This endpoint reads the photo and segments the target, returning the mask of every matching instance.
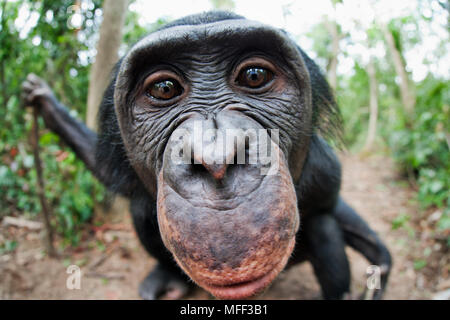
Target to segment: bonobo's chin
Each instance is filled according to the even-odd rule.
[[[249,277],[247,280],[237,281],[230,284],[222,285],[216,285],[212,283],[202,282],[193,278],[198,284],[218,299],[242,299],[250,297],[262,291],[272,283],[272,282],[284,268],[290,256],[295,245],[295,237],[291,238],[284,254],[281,254],[280,260],[272,266],[270,270],[261,276],[257,276]],[[255,260],[256,263],[262,263],[265,259],[259,257],[260,261]]]
[[[180,267],[199,285],[216,297],[222,299],[240,299],[249,297],[265,289],[284,268],[291,254],[295,244],[295,235],[299,226],[299,217],[295,191],[284,156],[277,148],[280,158],[278,169],[273,175],[261,175],[258,166],[244,165],[237,165],[227,168],[227,173],[221,181],[217,181],[206,172],[193,172],[177,178],[178,184],[172,183],[175,175],[184,171],[175,172],[163,166],[158,178],[158,221],[161,234],[165,245],[170,250]]]

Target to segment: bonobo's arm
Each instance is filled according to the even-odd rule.
[[[102,181],[101,172],[97,172],[95,162],[95,151],[97,136],[95,132],[87,128],[85,124],[71,116],[66,108],[57,100],[49,86],[41,79],[31,73],[24,82],[22,86],[23,92],[22,97],[27,106],[32,106],[39,109],[47,127],[60,136],[74,151],[77,155],[96,176]]]
[[[344,250],[343,241],[362,254],[372,264],[380,267],[380,287],[372,292],[367,291],[363,294],[363,298],[381,299],[387,282],[392,265],[392,259],[387,248],[377,235],[359,215],[339,196],[341,169],[339,161],[330,147],[320,138],[313,136],[311,142],[309,153],[303,169],[302,180],[298,187],[299,203],[300,210],[304,216],[304,224],[303,231],[308,247],[309,256],[323,290],[324,296],[328,298],[337,298],[347,291],[346,286],[349,281],[349,272]],[[371,298],[368,294],[373,294]]]

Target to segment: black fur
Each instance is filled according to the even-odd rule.
[[[308,259],[313,265],[325,298],[335,299],[340,298],[350,289],[350,270],[345,251],[345,244],[349,244],[362,253],[374,264],[385,266],[385,272],[382,276],[383,287],[386,283],[391,263],[389,253],[377,236],[364,222],[339,196],[341,181],[341,169],[339,161],[333,151],[321,136],[339,142],[342,122],[338,108],[330,88],[318,66],[298,47],[309,73],[312,93],[312,118],[313,130],[308,152],[299,181],[296,186],[298,205],[303,221],[301,228],[297,235],[298,244],[289,263],[293,264]],[[111,82],[105,93],[99,113],[99,132],[96,149],[96,157],[97,169],[105,185],[114,192],[123,194],[131,199],[131,208],[133,219],[137,233],[146,250],[160,262],[157,268],[148,275],[141,285],[140,291],[143,298],[156,298],[158,293],[168,289],[172,280],[178,285],[187,280],[162,242],[157,223],[155,200],[146,191],[129,162],[119,128],[113,100],[117,74],[121,64],[120,60],[112,73]],[[244,19],[241,16],[226,12],[208,12],[186,17],[167,24],[158,30],[181,25],[196,25],[231,19]],[[375,297],[380,298],[383,290],[377,290]]]
[[[337,156],[321,136],[339,139],[341,121],[338,108],[329,86],[316,64],[298,47],[299,56],[293,46],[281,40],[276,44],[254,32],[249,39],[258,44],[264,44],[283,58],[294,52],[296,63],[302,57],[309,74],[309,83],[305,88],[311,88],[312,109],[312,127],[310,117],[287,134],[288,138],[294,140],[300,136],[307,137],[301,130],[308,130],[307,134],[312,135],[309,143],[294,145],[291,151],[300,153],[301,159],[293,157],[292,166],[300,165],[298,181],[295,186],[301,220],[300,229],[296,236],[298,241],[288,264],[292,265],[307,259],[312,263],[325,298],[340,299],[350,288],[350,270],[344,246],[349,245],[361,253],[372,263],[381,267],[381,288],[375,291],[374,298],[381,298],[392,263],[389,252],[382,242],[358,214],[339,197],[341,181],[341,167]],[[163,243],[158,225],[155,194],[151,195],[132,167],[125,149],[114,104],[114,95],[128,98],[130,82],[139,81],[131,69],[124,68],[130,77],[119,77],[124,83],[116,83],[122,60],[114,68],[99,111],[99,135],[88,129],[85,124],[70,116],[66,108],[59,103],[43,80],[34,75],[29,75],[23,86],[29,104],[38,107],[47,126],[59,135],[85,163],[87,167],[112,191],[127,196],[131,202],[130,209],[137,234],[145,249],[158,260],[158,265],[143,281],[139,290],[142,297],[148,299],[158,298],[161,293],[174,290],[184,295],[192,283],[182,272]],[[225,12],[208,12],[186,17],[165,25],[161,29],[179,25],[196,25],[231,19],[244,19],[240,16]],[[138,54],[141,63],[136,68],[143,67],[151,58],[144,47]],[[177,124],[169,119],[158,124],[166,129]],[[159,54],[164,54],[167,49],[164,42],[157,42]],[[213,38],[222,47],[226,47],[228,39]],[[273,122],[281,129],[280,119],[274,114]],[[301,77],[304,85],[308,79],[302,67]],[[234,40],[239,40],[242,32],[234,34]],[[39,99],[30,98],[40,91]],[[175,45],[183,46],[187,43],[183,40]],[[130,105],[125,102],[122,107]]]
[[[143,187],[134,170],[131,166],[127,157],[124,144],[121,136],[118,122],[114,107],[114,90],[118,71],[120,67],[121,60],[116,65],[112,72],[110,83],[105,91],[99,111],[98,115],[99,131],[96,149],[96,160],[97,170],[102,173],[103,178],[102,181],[112,192],[127,196],[131,196],[135,190],[141,190]]]

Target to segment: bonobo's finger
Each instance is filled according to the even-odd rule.
[[[34,105],[35,103],[37,98],[46,96],[49,93],[47,88],[40,87],[36,87],[32,85],[29,83],[24,83],[22,86],[23,92],[22,90],[21,97],[22,101],[24,102],[25,106]]]
[[[40,84],[44,81],[42,79],[33,73],[31,73],[27,76],[27,80],[33,84]]]
[[[181,280],[177,279],[173,279],[168,283],[165,294],[164,293],[161,297],[162,299],[177,300],[182,298],[188,294],[189,290],[189,288],[187,284]]]
[[[20,99],[24,104],[26,107],[29,102],[28,99],[28,94],[24,92],[22,92],[20,96]]]
[[[33,90],[29,85],[22,85],[22,92],[20,96],[22,102],[25,107],[30,105],[32,102],[32,101],[30,96]]]
[[[31,73],[27,76],[26,80],[22,84],[22,93],[21,97],[23,101],[26,105],[35,105],[36,107],[40,107],[37,103],[37,98],[46,97],[50,98],[53,94],[52,91],[45,81],[40,78],[36,75]]]
[[[27,93],[31,92],[34,88],[33,84],[29,83],[31,82],[26,81],[24,82],[23,82],[21,87],[22,91],[25,91]]]
[[[34,92],[41,87],[37,82],[38,78],[37,76],[33,74],[29,74],[26,78],[26,80],[22,83],[21,88],[22,89],[21,98],[25,106],[30,106],[28,105],[33,104],[33,101],[36,97],[37,92]]]
[[[49,87],[45,81],[36,75],[32,73],[28,75],[25,81],[25,83],[27,83],[31,85],[32,87],[37,89],[37,88],[41,87],[50,90]]]
[[[29,102],[34,102],[37,98],[46,96],[48,94],[48,90],[45,88],[39,88],[34,90],[29,94],[28,98]]]

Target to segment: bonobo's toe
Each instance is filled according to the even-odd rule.
[[[183,277],[183,276],[165,268],[161,265],[157,265],[140,284],[139,289],[139,294],[143,300],[153,300],[161,298],[174,300],[179,299],[188,294],[193,285],[187,282]]]

